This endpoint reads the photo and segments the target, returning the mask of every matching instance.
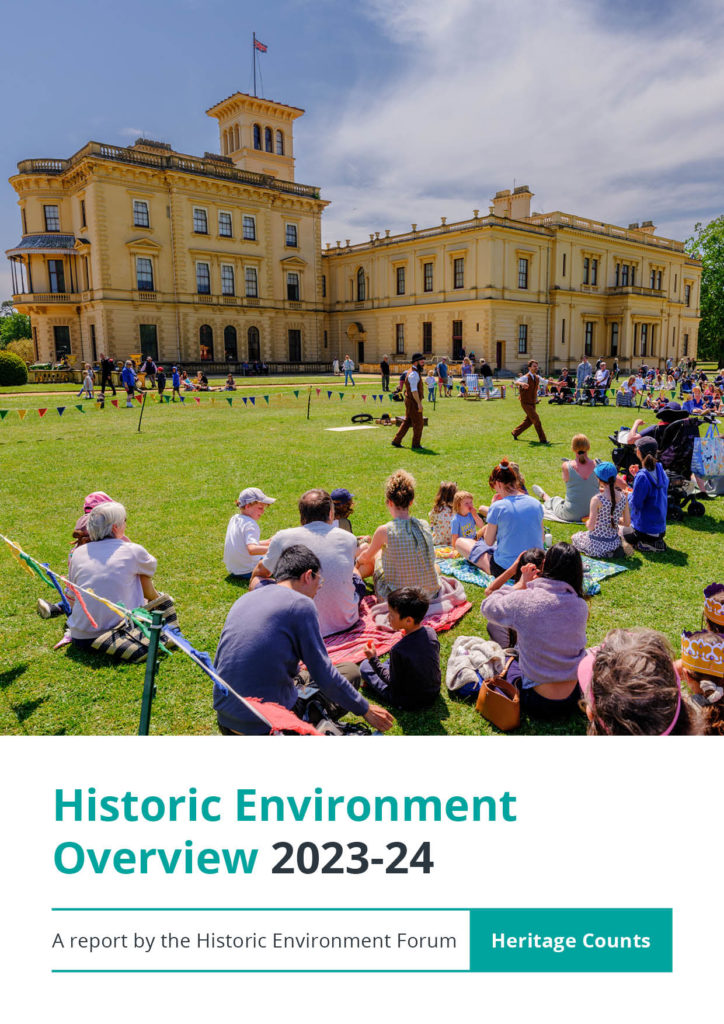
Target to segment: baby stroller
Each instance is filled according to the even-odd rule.
[[[594,406],[599,405],[608,406],[610,402],[608,394],[608,384],[605,386],[597,386],[594,375],[589,375],[584,381],[582,386],[576,398],[576,404]]]

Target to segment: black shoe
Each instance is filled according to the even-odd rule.
[[[425,450],[423,446],[419,445],[412,445],[411,448],[412,451],[423,451]]]
[[[397,448],[401,448],[403,447],[401,443],[393,440],[390,445]]]
[[[513,440],[517,441],[518,439],[518,435],[517,435],[513,432],[511,432],[511,437],[512,435]]]

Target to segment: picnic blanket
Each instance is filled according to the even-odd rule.
[[[558,522],[570,525],[581,525],[584,520],[579,520],[571,521],[557,516],[551,509],[544,507],[543,519],[551,521]]]
[[[584,593],[589,596],[597,595],[601,592],[600,582],[607,577],[626,571],[627,567],[618,564],[606,562],[582,556],[584,571]],[[451,575],[462,582],[470,583],[485,588],[493,581],[494,577],[485,573],[462,558],[456,559],[443,559],[438,562],[439,571],[447,576]]]
[[[360,601],[360,621],[348,630],[325,638],[325,645],[330,658],[335,665],[345,661],[360,663],[365,657],[363,649],[367,642],[374,642],[378,656],[388,653],[403,634],[390,628],[388,618],[388,606],[386,602],[379,602],[372,594]],[[449,579],[443,579],[440,595],[430,606],[430,610],[423,623],[430,626],[437,632],[447,631],[464,616],[472,607],[459,583]]]

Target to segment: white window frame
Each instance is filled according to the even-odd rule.
[[[222,211],[218,211],[218,237],[229,238],[233,237],[233,217],[231,211],[224,210]],[[228,217],[229,223],[229,229],[228,233],[221,231],[221,221],[222,217]]]
[[[196,294],[211,294],[211,267],[209,261],[196,261],[195,265],[196,277]],[[208,291],[201,291],[199,287],[199,267],[206,267],[208,276]]]
[[[45,232],[60,232],[60,209],[58,204],[43,204],[44,222],[44,228]],[[54,218],[57,222],[57,227],[48,227],[48,210],[55,210]]]
[[[297,224],[288,221],[285,225],[285,247],[297,249],[299,248],[299,229]],[[289,229],[293,229],[295,241],[294,243],[289,243]]]
[[[150,228],[150,212],[148,200],[138,199],[133,199],[132,209],[133,215],[133,226],[135,227]],[[137,207],[145,207],[145,217],[146,223],[140,223],[137,219]]]
[[[193,232],[196,234],[204,234],[208,235],[208,212],[207,208],[193,206],[192,221]],[[203,231],[199,230],[196,225],[197,218],[197,214],[203,214],[205,228]]]
[[[258,271],[256,267],[252,266],[244,266],[244,275],[245,297],[250,298],[259,298],[258,275]],[[253,275],[253,294],[250,293],[249,288],[249,275]]]
[[[155,291],[155,270],[152,257],[148,256],[135,256],[136,276],[136,290],[141,291]],[[141,288],[139,284],[139,264],[141,260],[149,264],[151,275],[151,288]]]
[[[246,241],[257,241],[256,218],[254,215],[244,214],[242,217],[242,239]],[[252,231],[252,235],[247,235],[247,227],[250,226]]]
[[[221,293],[225,296],[233,296],[236,294],[235,289],[235,267],[231,264],[222,263],[220,266],[221,278]],[[231,291],[227,290],[227,287],[225,279],[225,272],[230,272],[231,286]]]

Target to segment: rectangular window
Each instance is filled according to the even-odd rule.
[[[528,272],[529,262],[527,258],[520,258],[518,261],[518,289],[528,289]]]
[[[258,289],[257,270],[253,267],[245,267],[245,295],[249,298],[254,298],[258,297]]]
[[[432,322],[423,322],[422,327],[422,352],[427,355],[432,353]]]
[[[227,265],[221,264],[221,271],[222,295],[231,296],[235,296],[235,282],[234,267],[231,265]]]
[[[328,347],[328,331],[324,330],[323,334],[324,338],[324,348],[327,349]]]
[[[242,221],[243,233],[243,240],[256,240],[256,224],[255,217],[250,215],[243,215]]]
[[[648,324],[642,323],[640,326],[640,354],[642,358],[647,356],[648,338]]]
[[[524,324],[520,324],[518,332],[518,354],[526,354],[528,347],[528,326]]]
[[[287,275],[287,300],[292,301],[299,301],[300,297],[299,275],[295,272],[289,272]]]
[[[158,353],[158,347],[157,326],[154,324],[139,324],[139,339],[140,351],[142,355],[149,356],[156,362],[159,358]]]
[[[228,212],[219,212],[218,217],[218,232],[220,237],[232,237],[232,215]]]
[[[635,322],[633,330],[633,340],[632,355],[635,356],[637,355],[638,333],[639,325]]]
[[[153,269],[152,260],[149,258],[136,257],[136,266],[137,289],[145,291],[154,291]]]
[[[208,234],[207,210],[200,208],[193,208],[193,230],[195,233]]]
[[[452,323],[452,356],[455,361],[462,359],[463,337],[463,320],[454,320]]]
[[[566,334],[566,320],[567,319],[563,318],[561,324],[561,344],[565,346]]]
[[[620,283],[620,274],[621,266],[618,262],[615,267],[615,287],[619,287]]]
[[[48,267],[49,289],[50,293],[61,293],[65,292],[64,268],[62,260],[48,260]]]
[[[621,286],[627,287],[629,283],[629,265],[623,264],[621,268]]]
[[[597,283],[598,267],[599,261],[598,259],[591,259],[591,285],[596,287]]]
[[[96,329],[95,324],[91,322],[90,327],[92,358],[93,362],[97,361]]]
[[[137,227],[150,227],[149,210],[147,201],[133,200],[133,224]]]
[[[589,284],[590,268],[590,258],[584,258],[583,263],[583,284],[587,285]]]
[[[48,232],[56,232],[60,231],[59,209],[57,205],[46,205],[42,208],[44,209],[45,229]]]
[[[678,282],[678,274],[675,274],[674,283],[674,294],[676,293]]]
[[[683,336],[683,355],[688,357],[689,340],[689,336],[687,332]]]
[[[301,362],[302,357],[301,342],[301,330],[297,329],[288,329],[288,339],[289,361],[292,362]]]
[[[635,265],[631,265],[630,268],[630,281],[632,288],[635,284],[635,275],[636,269]]]
[[[455,289],[460,289],[464,287],[464,258],[455,258],[453,262],[453,279],[454,277],[453,285]]]
[[[427,262],[423,265],[424,287],[424,292],[433,292],[433,262]]]
[[[80,202],[81,226],[84,227],[86,226],[86,213],[85,200],[81,199]]]
[[[656,289],[661,291],[662,287],[662,271],[658,269],[656,276]]]
[[[593,322],[585,322],[584,339],[584,349],[586,356],[590,356],[593,351],[593,334],[594,326]]]
[[[71,351],[71,347],[70,330],[68,326],[54,326],[53,330],[54,334],[55,358],[57,362],[61,362]]]
[[[689,308],[691,301],[691,285],[686,284],[684,289],[685,295],[685,305]]]
[[[405,295],[405,267],[398,267],[396,270],[396,293],[399,295]]]
[[[396,326],[396,354],[404,354],[404,324],[399,322]]]
[[[297,226],[293,224],[286,224],[285,235],[285,243],[287,247],[297,248],[298,243],[298,239]]]
[[[325,298],[327,293],[326,284],[326,275],[322,275],[321,282],[322,297]]]
[[[655,269],[652,268],[650,272],[650,288],[655,290],[656,273]]]
[[[23,235],[27,235],[27,221],[26,212],[25,208],[22,208],[21,213],[22,221],[22,225]]]
[[[565,277],[566,275],[566,254],[565,252],[562,256],[562,276]]]
[[[210,268],[208,263],[196,263],[196,272],[197,294],[211,294],[210,281]]]
[[[651,324],[650,341],[650,355],[653,357],[655,353],[656,324]]]
[[[619,334],[619,323],[611,323],[611,356],[616,358],[618,354]]]

